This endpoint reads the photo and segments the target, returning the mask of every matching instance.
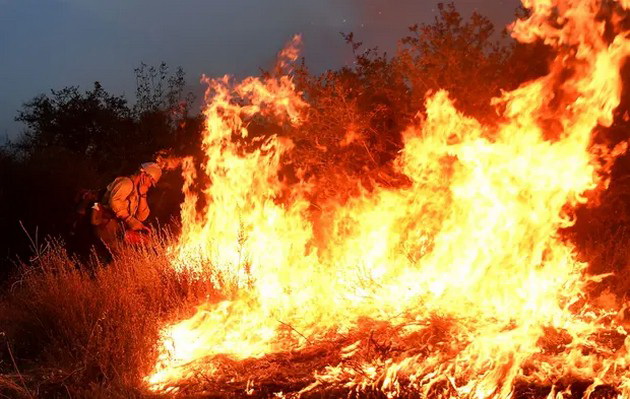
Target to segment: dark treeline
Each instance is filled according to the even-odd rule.
[[[296,146],[286,164],[298,166],[319,183],[312,202],[339,194],[340,186],[338,170],[343,170],[345,178],[364,181],[368,184],[390,183],[397,178],[391,171],[391,162],[401,147],[401,132],[423,109],[426,92],[447,89],[461,111],[491,124],[497,115],[490,105],[490,98],[546,73],[551,50],[542,44],[519,44],[495,28],[490,20],[476,13],[465,19],[451,3],[439,5],[439,13],[431,24],[412,26],[395,54],[384,54],[375,48],[367,49],[351,34],[343,36],[355,53],[355,63],[351,66],[314,75],[303,62],[295,69],[295,81],[309,103],[308,122],[299,129],[279,132],[290,136]],[[180,69],[171,74],[164,64],[156,68],[143,65],[136,70],[137,92],[133,106],[125,97],[109,94],[98,82],[86,92],[70,87],[37,96],[23,105],[15,119],[24,123],[24,135],[0,150],[0,258],[6,260],[29,253],[29,242],[19,222],[32,233],[37,225],[40,237],[49,234],[67,238],[76,195],[79,189],[104,187],[116,175],[129,173],[160,150],[169,149],[174,155],[195,154],[204,122],[192,107],[192,98],[184,90],[184,72]],[[575,232],[577,241],[607,229],[624,227],[630,220],[627,197],[630,193],[627,176],[630,165],[625,157],[617,163],[611,188],[599,208],[581,212]],[[171,173],[158,188],[152,199],[155,216],[163,220],[175,215],[180,197],[176,173]],[[606,130],[606,136],[618,140],[628,134],[628,90],[624,90],[623,99],[612,128]],[[265,125],[249,129],[265,131]],[[625,67],[623,76],[630,77],[629,69]],[[517,9],[516,16],[525,12]]]

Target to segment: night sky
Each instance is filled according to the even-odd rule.
[[[99,80],[111,94],[124,94],[132,101],[135,94],[134,68],[142,62],[157,66],[163,60],[172,70],[181,65],[187,75],[190,90],[201,93],[202,87],[198,82],[202,74],[213,76],[229,74],[241,77],[258,72],[258,68],[272,66],[275,55],[295,33],[303,33],[306,62],[315,73],[351,62],[351,53],[338,32],[354,32],[358,40],[370,47],[377,46],[390,52],[395,50],[397,40],[406,34],[407,27],[415,23],[429,22],[434,18],[437,1],[427,0],[64,0],[0,0],[0,144],[7,137],[15,137],[22,129],[22,125],[12,121],[22,103],[41,93],[71,85],[79,86],[82,90],[91,89],[93,81]],[[475,9],[492,19],[499,29],[509,23],[519,2],[515,0],[455,0],[456,7],[466,15]]]

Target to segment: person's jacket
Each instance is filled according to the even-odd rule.
[[[143,202],[137,188],[130,177],[118,177],[112,183],[107,186],[107,190],[103,198],[103,203],[112,210],[116,217],[126,221],[131,217],[136,219],[142,222],[148,218],[150,211],[146,199]]]

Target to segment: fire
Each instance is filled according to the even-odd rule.
[[[232,83],[228,77],[207,80],[206,130],[202,145],[206,158],[199,175],[190,159],[183,161],[186,199],[182,207],[182,234],[173,252],[173,267],[204,277],[225,294],[224,302],[202,305],[192,318],[164,327],[160,358],[146,382],[155,390],[172,388],[200,373],[211,379],[222,373],[214,360],[224,357],[244,359],[310,347],[330,338],[360,330],[366,320],[386,321],[403,341],[429,330],[434,319],[448,320],[449,343],[438,347],[361,360],[362,347],[370,344],[365,334],[343,350],[341,362],[316,371],[305,393],[325,386],[360,391],[374,389],[394,397],[408,390],[445,397],[508,398],[519,382],[554,386],[548,397],[563,397],[561,380],[568,378],[592,381],[587,393],[604,384],[614,386],[622,397],[630,397],[630,337],[606,310],[591,308],[584,300],[585,286],[599,279],[585,276],[586,265],[576,259],[575,247],[560,236],[559,229],[572,225],[573,209],[606,186],[612,158],[626,149],[622,145],[609,152],[593,142],[594,131],[599,125],[609,126],[621,95],[620,67],[630,53],[628,33],[613,25],[618,36],[607,40],[605,22],[599,18],[600,0],[523,0],[532,15],[512,25],[512,35],[524,43],[539,39],[558,50],[548,75],[504,94],[492,102],[501,118],[499,124],[490,127],[460,113],[444,90],[426,95],[426,115],[403,133],[404,148],[395,161],[395,169],[410,180],[404,187],[367,189],[349,200],[320,204],[322,216],[315,223],[308,196],[312,181],[289,185],[279,177],[283,156],[293,148],[289,139],[273,136],[257,140],[257,148],[246,148],[237,137],[248,137],[248,120],[261,116],[296,126],[304,123],[308,105],[286,74]],[[626,337],[624,346],[615,350],[603,347],[596,337],[606,328]],[[298,37],[279,54],[278,71],[286,70],[297,55]],[[544,342],[552,332],[561,337],[554,350],[545,349]],[[626,12],[630,5],[622,1],[617,5]]]

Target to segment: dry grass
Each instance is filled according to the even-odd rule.
[[[69,256],[60,243],[52,243],[49,250],[32,264],[23,265],[19,277],[5,294],[0,305],[0,329],[3,333],[1,370],[5,375],[0,381],[0,397],[91,398],[126,398],[142,396],[142,377],[152,369],[159,329],[168,318],[175,317],[180,309],[192,309],[210,293],[208,283],[196,281],[185,275],[176,275],[168,265],[165,253],[168,236],[155,237],[152,248],[126,248],[122,254],[109,265],[102,264],[94,257],[86,264],[80,264]]]
[[[61,243],[53,242],[29,264],[23,264],[19,275],[6,290],[0,302],[0,398],[147,398],[141,379],[150,372],[155,361],[159,329],[168,321],[192,315],[196,305],[218,295],[207,282],[199,281],[185,274],[176,274],[169,265],[166,250],[168,242],[173,242],[167,233],[154,237],[151,247],[126,247],[118,258],[108,265],[101,264],[96,257],[81,263],[69,256]],[[227,359],[212,359],[222,370],[222,377],[209,379],[200,374],[196,381],[188,381],[180,387],[180,393],[193,395],[202,391],[202,397],[241,397],[255,380],[255,397],[268,397],[277,391],[296,392],[313,383],[313,370],[321,370],[326,366],[357,360],[374,362],[381,358],[401,356],[426,356],[433,348],[451,340],[448,333],[452,321],[437,318],[417,334],[404,338],[389,324],[366,320],[367,324],[347,336],[336,336],[307,349],[237,362]],[[630,287],[627,275],[628,246],[626,237],[612,235],[608,237],[601,236],[584,248],[584,257],[591,262],[593,273],[617,272],[606,286],[621,298]],[[333,397],[350,393],[346,388],[321,386],[307,393],[303,397]],[[369,343],[351,360],[343,360],[343,348],[358,340]],[[519,397],[541,397],[547,394],[547,387],[518,387]]]

